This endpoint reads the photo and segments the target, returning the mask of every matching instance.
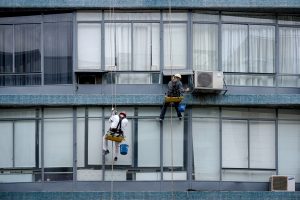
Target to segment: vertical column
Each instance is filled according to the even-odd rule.
[[[75,107],[73,107],[73,182],[77,181],[77,108]]]

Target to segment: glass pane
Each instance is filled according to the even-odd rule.
[[[102,20],[102,12],[100,11],[80,11],[78,12],[77,13],[77,21],[98,21]]]
[[[103,133],[102,126],[102,108],[89,108],[88,111],[89,116],[88,123],[88,165],[101,165],[102,163],[102,131]]]
[[[228,75],[227,73],[224,77],[226,84],[226,85],[230,85],[249,86],[268,86],[270,87],[275,86],[275,76],[273,75],[268,76],[256,75]]]
[[[279,19],[278,22],[279,24],[283,24],[296,25],[300,25],[300,16],[295,16],[289,15],[291,16],[279,16],[278,19]]]
[[[248,166],[248,136],[247,121],[237,120],[222,120],[222,167],[225,168],[247,168]]]
[[[35,114],[36,110],[34,109],[0,109],[0,118],[5,118],[3,119],[12,118],[34,118],[35,116]]]
[[[141,11],[129,12],[123,11],[122,13],[118,12],[106,11],[105,12],[104,16],[105,20],[160,20],[160,13],[158,12],[139,12]]]
[[[220,144],[219,123],[219,119],[201,119],[193,118],[192,122],[193,142],[194,168],[195,180],[220,180]],[[198,109],[196,112],[202,109]],[[193,117],[194,115],[194,109],[193,111]]]
[[[116,75],[116,83],[119,84],[150,84],[155,83],[154,80],[151,79],[154,77],[150,76],[153,74],[147,73],[121,73]]]
[[[131,70],[131,24],[127,23],[106,23],[105,26],[105,69],[110,70],[114,69],[115,66],[117,70]]]
[[[170,13],[169,11],[165,11],[164,13],[163,11],[163,20],[166,21],[186,21],[188,20],[188,16],[187,13],[176,13],[173,11]]]
[[[44,118],[45,116],[44,125],[44,159],[45,167],[73,167],[73,128],[72,109],[45,109]]]
[[[239,25],[227,24],[223,24],[222,27],[222,65],[223,71],[232,72],[248,72],[248,44],[247,25]]]
[[[12,25],[0,25],[0,52],[1,50],[0,59],[0,73],[5,73],[12,72],[13,70],[13,33]]]
[[[87,24],[79,23],[78,26],[78,69],[101,69],[101,24]]]
[[[159,25],[158,23],[140,24],[135,23],[133,26],[133,62],[134,70],[160,70],[160,38]]]
[[[249,71],[251,72],[268,73],[272,73],[274,72],[275,64],[275,27],[273,26],[249,26],[249,46],[250,50],[249,55]]]
[[[300,120],[300,110],[298,109],[279,109],[278,112],[278,118],[281,119],[287,119],[296,120]]]
[[[85,165],[85,108],[77,108],[77,167],[84,167]]]
[[[287,76],[278,76],[277,83],[278,81],[278,86],[283,87],[300,87],[300,76],[289,76],[285,75]]]
[[[36,163],[36,158],[35,160],[36,153],[35,148],[36,150],[36,138],[35,140],[36,134],[35,125],[35,121],[19,121],[15,122],[15,152],[15,167],[35,167]]]
[[[279,30],[279,72],[281,73],[296,74],[300,74],[300,70],[299,66],[300,60],[300,54],[297,52],[300,52],[300,28],[280,27]]]
[[[263,168],[274,169],[276,168],[275,163],[275,122],[271,121],[251,121],[250,124],[250,168]]]
[[[138,119],[138,144],[137,142],[138,148],[138,167],[159,167],[160,165],[160,125],[155,118],[156,118],[159,112],[160,112],[159,108],[148,108],[142,107],[144,108],[139,108],[138,112],[141,119]],[[142,179],[148,180],[152,178],[150,177],[157,176],[154,174],[147,174],[148,176],[147,177],[142,174],[139,174],[140,178],[145,177]]]
[[[193,69],[198,70],[210,71],[214,71],[218,70],[218,25],[206,24],[194,24],[193,27]]]
[[[213,22],[218,22],[219,20],[219,14],[216,12],[201,12],[197,13],[193,13],[192,18],[193,21],[198,21]]]
[[[231,12],[223,12],[221,17],[222,21],[238,22],[242,22],[259,23],[275,23],[276,21],[275,14],[274,16],[270,14],[260,13],[249,13],[235,12],[237,13]]]
[[[187,55],[187,28],[186,24],[164,24],[164,68],[167,69],[185,69],[186,67]]]
[[[267,118],[274,119],[275,117],[275,109],[259,108],[229,108],[225,107],[223,108],[222,109],[222,117],[226,117],[241,118]]]
[[[300,182],[300,131],[299,133],[300,128],[300,124],[297,120],[297,122],[279,120],[278,123],[278,174],[281,175],[290,175],[295,176],[295,178],[296,182]]]
[[[41,25],[39,24],[25,24],[21,25],[15,25],[15,71],[18,73],[24,73],[41,72]]]
[[[72,29],[72,22],[60,22],[56,23],[44,23],[44,62],[45,84],[72,84],[72,56],[73,52],[72,47],[73,42],[72,35],[73,30]]]
[[[171,180],[176,178],[175,174],[179,171],[183,171],[184,169],[184,120],[179,120],[176,116],[175,118],[176,113],[175,109],[170,107],[166,115],[167,119],[164,120],[163,127],[163,166],[169,168],[163,173],[167,172],[172,174],[166,175],[163,176],[164,180]],[[173,168],[173,174],[170,171],[171,168]],[[181,181],[182,179],[181,175],[178,177]],[[185,175],[184,180],[186,180],[186,172]],[[172,114],[172,119],[171,117]]]
[[[270,176],[275,175],[276,175],[276,171],[271,171],[246,170],[229,170],[225,169],[227,170],[222,170],[222,180],[225,181],[232,181],[251,182],[269,182],[269,180]]]
[[[0,122],[0,131],[1,129],[0,136],[0,168],[12,168],[13,166],[13,123],[11,122]]]

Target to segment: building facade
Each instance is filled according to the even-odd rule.
[[[0,2],[0,145],[0,191],[109,191],[113,182],[115,191],[251,190],[269,191],[269,178],[273,175],[284,175],[295,176],[296,190],[300,190],[300,32],[299,1],[185,1],[81,1],[32,1],[4,1]],[[112,163],[112,154],[102,156],[102,135],[106,133],[112,106],[127,113],[129,122],[126,134],[126,143],[130,146],[127,156],[119,156],[118,162]],[[184,102],[187,106],[182,120],[177,119],[175,109],[170,107],[163,123],[157,121],[170,77],[174,73],[181,73],[184,87],[192,89],[185,96]],[[222,72],[222,89],[205,88],[197,89],[195,72],[213,72]]]

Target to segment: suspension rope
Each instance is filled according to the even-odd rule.
[[[171,108],[171,118],[170,122],[171,142],[171,174],[172,192],[172,199],[174,199],[174,169],[173,146],[173,103],[169,104],[171,105],[170,110]],[[169,61],[171,68],[171,74],[173,77],[173,67],[172,50],[172,32],[171,28],[172,12],[171,8],[172,0],[168,0],[169,8],[168,12],[169,24],[168,28],[169,30],[169,46],[170,50],[169,55]]]
[[[114,4],[115,4],[114,0],[110,0],[110,11],[109,9],[110,17],[110,32],[109,30],[110,38],[110,62],[111,82],[111,91],[112,95],[111,97],[112,111],[112,115],[114,115],[116,110],[117,110],[116,99],[116,27],[114,21]],[[111,141],[111,176],[110,195],[110,199],[113,200],[114,188],[114,148],[113,141]]]

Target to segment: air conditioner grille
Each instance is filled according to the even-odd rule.
[[[202,73],[198,73],[197,76],[197,87],[203,87],[212,88],[213,86],[213,73],[211,72],[200,72]]]
[[[273,186],[273,190],[285,190],[283,191],[287,190],[288,186],[287,183],[288,185],[287,177],[285,176],[275,176],[277,177],[273,177],[273,181],[272,186]]]

